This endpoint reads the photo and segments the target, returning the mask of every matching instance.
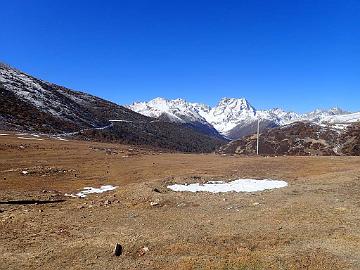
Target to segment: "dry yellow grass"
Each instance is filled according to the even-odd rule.
[[[360,157],[229,157],[213,155],[181,154],[162,153],[132,146],[73,141],[65,142],[46,138],[42,141],[22,140],[12,135],[0,137],[0,201],[28,199],[62,199],[64,193],[73,193],[86,186],[98,187],[103,184],[112,184],[119,187],[115,191],[89,196],[84,199],[66,197],[63,203],[19,205],[0,204],[0,269],[360,269]],[[233,179],[246,177],[282,179],[290,183],[287,188],[263,192],[215,194],[201,193],[175,193],[168,190],[165,185],[172,183],[206,181],[212,179]],[[112,252],[116,242],[123,244],[124,252],[120,257],[113,256]],[[157,206],[151,206],[149,202],[158,202]],[[23,170],[29,171],[26,175],[21,174]]]

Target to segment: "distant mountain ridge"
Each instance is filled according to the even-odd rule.
[[[225,137],[231,139],[237,139],[254,133],[256,128],[257,119],[260,119],[261,126],[261,130],[285,125],[299,121],[309,121],[313,123],[320,124],[330,123],[334,124],[340,122],[344,125],[360,120],[360,113],[350,113],[338,108],[334,108],[327,110],[323,110],[317,109],[309,113],[301,114],[293,112],[288,112],[278,108],[267,110],[258,110],[254,107],[244,98],[222,98],[216,106],[212,108],[207,105],[199,103],[192,103],[182,99],[167,100],[163,98],[156,98],[148,102],[136,102],[126,107],[134,111],[147,116],[166,118],[170,121],[174,122],[189,123],[200,123],[205,126],[212,127]]]
[[[224,139],[214,130],[213,136],[209,136],[199,127],[185,122],[181,123],[176,123],[154,119],[135,112],[125,107],[88,94],[76,91],[41,80],[9,66],[0,63],[0,129],[52,134],[67,134],[67,136],[76,136],[77,138],[145,145],[187,152],[213,152],[215,148],[224,143]],[[114,123],[109,120],[120,120]]]
[[[204,104],[188,102],[182,99],[170,100],[158,98],[148,102],[141,102],[125,107],[88,94],[76,91],[41,80],[11,67],[0,63],[0,130],[13,130],[67,136],[88,140],[146,145],[186,152],[214,152],[229,154],[254,154],[255,146],[254,134],[257,127],[257,119],[261,120],[260,124],[262,129],[260,143],[262,154],[271,155],[360,155],[360,113],[350,113],[337,108],[326,110],[318,110],[305,114],[299,114],[278,109],[258,110],[243,98],[224,98],[213,108]],[[226,141],[223,136],[233,139],[240,138],[225,145]]]
[[[292,123],[284,126],[266,130],[259,135],[259,154],[267,156],[287,155],[310,156],[316,155],[321,156],[325,155],[330,156],[339,155],[360,156],[360,123],[355,123],[342,130],[335,130],[328,126],[322,126],[309,122],[304,121]],[[220,154],[237,155],[256,155],[257,151],[257,135],[249,135],[237,140],[232,141],[229,143],[220,147],[216,152]]]

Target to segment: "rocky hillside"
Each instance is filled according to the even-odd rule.
[[[88,94],[68,89],[33,77],[3,64],[0,64],[1,116],[1,124],[0,128],[5,129],[31,130],[42,132],[69,132],[87,128],[95,128],[109,125],[109,119],[123,119],[135,121],[139,121],[149,119],[141,115],[137,114],[127,108]]]
[[[208,136],[199,129],[188,123],[170,123],[166,121],[157,120],[137,113],[127,108],[88,94],[72,90],[38,79],[6,65],[0,63],[0,130],[14,130],[78,136],[85,139],[114,140],[121,142],[150,145],[182,151],[211,152],[225,140]],[[121,120],[116,122],[112,122],[108,120]]]
[[[353,155],[360,156],[360,123],[356,123],[348,127],[341,137],[340,140],[341,146],[342,144],[341,152],[346,155]]]
[[[297,122],[281,127],[270,129],[260,134],[259,145],[259,151],[260,155],[299,155],[303,156],[318,155],[360,155],[360,124],[353,124],[342,131],[329,126],[322,126],[309,122]],[[223,154],[256,155],[256,148],[257,138],[255,134],[229,143],[219,148],[218,153]]]
[[[184,152],[212,152],[225,143],[225,141],[204,135],[203,133],[196,132],[185,124],[170,123],[161,121],[141,122],[122,121],[120,122],[115,122],[109,127],[105,129],[91,129],[82,131],[74,136],[78,138],[86,140],[90,138],[94,140],[105,142],[116,142],[139,145],[150,145],[157,148],[162,148]]]

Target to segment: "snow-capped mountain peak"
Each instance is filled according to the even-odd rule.
[[[244,98],[231,98],[225,97],[221,99],[218,104],[217,107],[226,107],[231,108],[235,110],[247,110],[254,109],[248,101]]]
[[[148,102],[136,102],[127,107],[133,110],[146,116],[155,117],[166,117],[170,120],[176,122],[186,123],[191,122],[195,122],[208,123],[205,119],[199,112],[200,109],[204,110],[207,107],[204,105],[194,103],[190,103],[180,98],[172,100],[168,100],[163,98],[158,97]]]
[[[227,119],[232,118],[233,118],[240,115],[247,114],[253,115],[256,113],[256,109],[253,107],[251,105],[245,98],[238,98],[240,99],[232,98],[222,98],[215,108],[214,106],[212,113],[213,116],[224,115],[225,113]]]
[[[328,110],[328,111],[334,115],[340,115],[350,113],[346,111],[345,111],[338,107],[335,107]]]
[[[260,119],[261,123],[261,128],[265,128],[286,125],[298,121],[309,121],[320,124],[327,123],[335,123],[340,116],[348,122],[352,119],[356,120],[357,114],[350,114],[337,107],[327,110],[317,109],[309,113],[301,114],[286,111],[280,108],[276,108],[267,110],[258,110],[254,107],[244,98],[235,98],[223,97],[214,108],[200,103],[190,103],[183,99],[167,100],[163,98],[156,98],[148,102],[140,102],[134,103],[128,107],[136,112],[153,117],[162,117],[166,116],[170,121],[186,123],[200,123],[211,126],[226,137],[233,139],[252,133],[256,125],[257,120]],[[349,115],[349,117],[343,117]]]
[[[256,114],[256,109],[244,98],[222,98],[216,106],[212,108],[206,116],[204,116],[206,120],[210,123],[220,132],[224,134],[228,131],[235,127],[240,122],[245,119],[253,119]]]

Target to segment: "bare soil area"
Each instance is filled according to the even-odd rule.
[[[168,153],[134,146],[76,141],[62,141],[51,138],[6,133],[0,137],[0,269],[360,269],[360,157],[235,157],[210,154],[190,154]],[[210,180],[233,180],[238,178],[273,179],[288,181],[288,187],[255,193],[176,193],[166,188],[167,184],[203,182]],[[84,198],[67,197],[64,193],[73,194],[87,186],[98,187],[102,185],[115,185],[118,189],[100,194],[92,194]],[[122,255],[117,257],[112,254],[116,243],[120,243],[124,249]]]

